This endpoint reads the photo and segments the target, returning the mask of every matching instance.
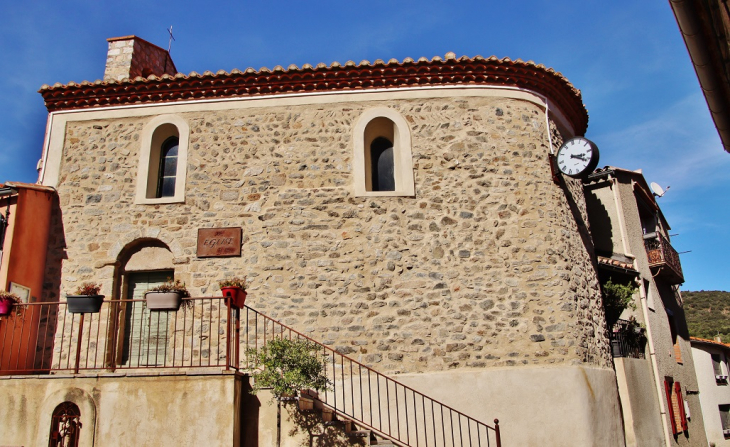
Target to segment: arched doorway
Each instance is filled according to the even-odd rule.
[[[124,301],[117,306],[117,334],[116,353],[113,360],[115,366],[123,368],[134,367],[163,366],[168,339],[167,327],[173,317],[164,312],[151,315],[142,300],[146,291],[174,277],[173,256],[168,246],[157,239],[138,239],[127,245],[119,254],[116,275],[116,285],[117,296]]]

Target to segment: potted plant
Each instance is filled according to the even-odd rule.
[[[14,305],[22,303],[19,297],[13,293],[5,291],[0,291],[0,316],[9,315]]]
[[[98,313],[103,303],[104,295],[100,295],[99,292],[102,286],[93,282],[87,282],[76,288],[75,294],[67,295],[67,310],[71,313]]]
[[[175,280],[169,277],[166,282],[145,292],[146,307],[150,310],[158,311],[165,310],[178,310],[182,302],[182,299],[190,296],[184,282],[180,281],[179,279]]]
[[[246,289],[248,284],[246,275],[242,278],[236,277],[219,281],[219,286],[224,297],[232,297],[231,302],[234,307],[239,308],[243,308],[247,294]]]
[[[633,299],[633,295],[637,288],[635,284],[630,282],[626,284],[614,283],[609,279],[606,283],[602,285],[602,294],[607,323],[609,330],[618,320],[623,311],[628,308],[633,309],[637,309]]]

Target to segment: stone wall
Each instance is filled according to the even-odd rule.
[[[141,130],[151,116],[68,122],[58,184],[61,209],[50,248],[49,273],[62,262],[62,281],[49,286],[49,297],[72,290],[80,281],[95,280],[104,283],[102,293],[119,298],[120,285],[114,282],[114,266],[121,249],[134,240],[147,237],[162,240],[173,252],[176,277],[187,282],[193,295],[218,295],[217,281],[225,276],[247,274],[251,282],[247,304],[383,372],[423,372],[455,368],[586,363],[608,368],[610,361],[597,280],[590,259],[582,187],[573,179],[557,186],[551,179],[544,111],[531,102],[495,97],[460,97],[358,102],[202,111],[190,108],[179,113],[191,126],[185,204],[134,205]],[[397,110],[410,124],[416,187],[416,197],[355,197],[352,193],[352,127],[365,109],[385,106]],[[243,226],[243,256],[199,259],[195,257],[197,228]]]

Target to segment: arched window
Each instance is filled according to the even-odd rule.
[[[187,152],[189,127],[183,119],[175,115],[162,115],[154,118],[149,122],[143,131],[137,182],[137,188],[135,203],[150,204],[184,202],[185,196],[185,181],[187,165]]]
[[[158,183],[156,198],[167,197],[173,197],[175,194],[175,183],[177,171],[179,143],[179,137],[170,137],[162,144],[159,168]]]
[[[63,402],[54,409],[51,421],[51,427],[49,439],[49,447],[79,447],[80,431],[82,427],[80,410],[77,405],[71,402]]]
[[[354,188],[356,196],[415,196],[410,130],[409,126],[403,117],[391,108],[376,108],[368,110],[362,114],[354,129],[354,158],[353,168]]]

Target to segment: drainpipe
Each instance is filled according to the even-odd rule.
[[[671,436],[669,432],[668,425],[669,424],[663,387],[659,373],[655,350],[649,317],[649,311],[647,301],[647,296],[643,281],[640,277],[635,280],[638,284],[641,300],[641,306],[645,324],[649,349],[650,358],[655,379],[655,384],[659,403],[663,429],[665,438],[665,446],[672,447]]]

